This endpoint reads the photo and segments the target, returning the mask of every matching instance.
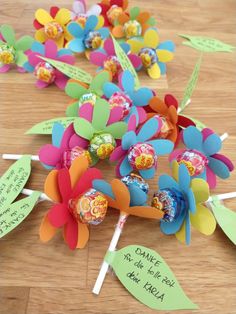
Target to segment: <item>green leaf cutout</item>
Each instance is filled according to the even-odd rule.
[[[84,94],[90,93],[89,92],[89,90],[78,83],[74,82],[68,82],[66,85],[65,90],[66,94],[70,97],[76,99],[80,99],[80,97]]]
[[[193,92],[196,86],[198,79],[199,72],[202,58],[202,55],[201,55],[196,63],[193,71],[186,87],[185,90],[183,99],[180,105],[180,107],[181,111],[179,112],[183,111],[186,106],[186,104],[189,98],[191,98]]]
[[[201,130],[200,131],[204,129],[205,128],[207,128],[207,126],[200,121],[196,119],[191,117],[192,116],[187,115],[183,115],[181,112],[181,116],[185,117],[192,120],[196,125],[197,129]]]
[[[69,117],[78,117],[78,111],[79,105],[78,101],[77,101],[73,103],[66,108],[66,116]]]
[[[98,99],[95,104],[94,106],[92,123],[93,127],[97,130],[95,131],[102,131],[106,126],[107,122],[109,118],[110,112],[110,106],[108,102],[106,100],[102,99]]]
[[[120,63],[123,70],[128,70],[133,74],[135,82],[135,86],[137,89],[140,85],[140,82],[137,74],[136,71],[133,66],[131,62],[124,51],[119,44],[112,35],[111,35],[113,42],[116,54],[117,57]]]
[[[16,63],[19,67],[23,67],[23,65],[27,62],[28,58],[27,57],[23,51],[17,51]]]
[[[34,41],[33,37],[27,35],[25,36],[24,36],[17,40],[15,47],[16,47],[16,50],[20,51],[24,51],[23,52],[31,48],[32,45]]]
[[[156,252],[143,246],[135,245],[129,245],[118,251],[112,252],[108,252],[105,257],[106,262],[111,265],[120,281],[131,294],[142,303],[153,309],[162,310],[196,309],[199,307],[191,301],[186,295],[169,267],[162,257]]]
[[[115,139],[121,139],[124,134],[126,133],[127,129],[127,125],[126,123],[121,121],[122,122],[117,122],[110,125],[105,128],[104,131],[111,134]]]
[[[103,94],[103,85],[110,80],[110,76],[109,72],[105,71],[103,71],[94,76],[94,77],[90,85],[89,90],[99,96],[102,96]]]
[[[150,17],[147,22],[147,24],[151,26],[155,26],[157,23],[156,19],[154,17]]]
[[[236,245],[236,212],[235,212],[224,206],[223,202],[217,197],[219,196],[212,196],[212,201],[210,204],[210,206],[215,217],[217,222],[220,226],[223,231],[232,242]]]
[[[4,25],[1,26],[0,31],[5,40],[10,46],[14,46],[15,44],[15,32],[13,28],[9,25],[4,24]]]
[[[79,118],[81,117],[77,118],[74,124],[74,128],[77,134],[82,137],[88,140],[91,140],[95,132],[95,131],[91,123],[83,118]]]
[[[29,155],[25,155],[9,167],[7,171],[1,176],[0,181],[0,213],[8,206],[14,201],[24,187],[30,175],[31,171],[31,156]]]
[[[76,117],[62,117],[60,118],[56,118],[48,120],[43,121],[35,125],[25,133],[28,134],[44,134],[42,135],[52,134],[52,129],[55,122],[62,124],[65,128],[72,123],[78,118]]]
[[[132,7],[130,10],[130,16],[131,20],[135,20],[139,14],[140,12],[140,8],[138,7]]]
[[[2,211],[0,213],[0,238],[1,238],[7,234],[19,225],[29,214],[32,210],[39,198],[42,192],[34,191],[31,196],[21,199],[21,200],[14,203],[7,207]]]
[[[39,57],[45,61],[49,63],[61,72],[70,78],[86,83],[91,83],[92,79],[92,77],[90,74],[83,70],[75,66],[70,65],[60,61],[56,61],[46,57],[38,56]]]
[[[234,46],[229,45],[217,39],[211,38],[212,37],[198,36],[194,36],[182,34],[179,34],[179,36],[187,39],[190,41],[187,41],[183,42],[183,44],[191,47],[197,50],[204,52],[234,52],[234,51],[236,47]]]

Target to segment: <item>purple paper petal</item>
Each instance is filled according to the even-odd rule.
[[[58,162],[60,161],[61,157],[61,149],[60,149],[56,147],[51,144],[45,144],[40,150],[38,155],[41,162],[47,165],[55,167]]]
[[[119,147],[116,147],[114,151],[112,153],[110,157],[110,161],[112,162],[120,160],[120,158],[122,158],[126,153],[126,151],[122,149],[122,146],[117,146]]]

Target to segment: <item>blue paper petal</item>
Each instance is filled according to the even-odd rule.
[[[173,234],[174,234],[178,231],[179,231],[183,223],[184,219],[186,215],[186,211],[183,210],[180,214],[173,222],[169,222],[161,221],[160,227],[163,233],[168,235]]]
[[[34,71],[34,67],[28,62],[25,62],[23,66],[26,71],[29,72],[33,72]]]
[[[45,169],[50,170],[54,169],[54,167],[52,166],[47,165],[43,163],[41,163]]]
[[[138,90],[133,92],[132,95],[130,95],[133,101],[133,104],[136,106],[146,106],[150,100],[153,96],[153,95],[152,91],[148,88],[143,87],[143,88],[138,89]]]
[[[90,31],[94,30],[98,23],[98,19],[97,16],[93,15],[92,15],[90,16],[89,16],[85,24],[84,31],[86,34]]]
[[[130,131],[125,134],[124,135],[122,138],[122,147],[124,150],[128,150],[131,146],[137,143],[137,138],[135,132],[131,131]]]
[[[42,44],[36,41],[34,42],[33,43],[31,47],[31,49],[33,52],[37,52],[42,55],[45,55],[45,46]]]
[[[156,169],[154,167],[149,169],[143,170],[139,170],[140,175],[145,179],[150,179],[154,177]]]
[[[167,74],[166,73],[166,64],[162,62],[158,62],[160,61],[157,62],[159,67],[161,71],[161,75]]]
[[[128,94],[133,92],[134,90],[134,86],[135,82],[134,81],[134,77],[130,71],[126,70],[122,73],[122,79],[121,77],[122,85],[124,89]]]
[[[137,186],[131,185],[128,187],[130,194],[130,206],[140,206],[144,205],[147,201],[147,194],[139,188]]]
[[[57,147],[60,147],[62,137],[63,137],[64,130],[65,130],[62,124],[61,124],[57,122],[55,123],[54,123],[52,131],[52,144]]]
[[[188,126],[183,132],[183,139],[185,144],[187,148],[191,149],[195,149],[202,152],[203,148],[203,144],[202,146],[203,140],[202,133],[197,128],[193,126]]]
[[[116,92],[120,92],[121,91],[119,87],[115,84],[108,82],[104,84],[103,87],[103,91],[106,97],[109,98]]]
[[[126,156],[120,165],[119,169],[121,176],[125,176],[129,174],[132,170],[132,168],[128,160],[128,157]]]
[[[139,115],[136,107],[134,106],[132,106],[128,115],[124,120],[127,124],[129,120],[129,118],[132,117],[130,116],[134,114],[136,118],[136,127],[139,123]]]
[[[59,50],[57,54],[58,57],[66,55],[73,55],[72,51],[69,49],[63,48]]]
[[[85,49],[85,47],[82,39],[76,38],[78,39],[74,39],[68,43],[69,48],[74,52],[80,53],[84,51]]]
[[[171,140],[158,139],[157,140],[153,140],[146,142],[150,144],[154,147],[154,148],[157,155],[161,156],[162,155],[168,154],[173,150],[174,146],[173,142],[169,141]]]
[[[221,149],[222,145],[222,142],[220,138],[217,134],[210,134],[203,143],[203,147],[204,153],[208,156],[218,153]]]
[[[158,129],[159,123],[157,119],[153,117],[154,118],[149,119],[141,128],[138,134],[137,135],[137,141],[140,142],[144,142],[151,138],[156,134]]]
[[[106,195],[111,197],[111,198],[115,199],[115,197],[113,193],[112,188],[110,184],[104,180],[100,180],[96,179],[97,180],[93,180],[92,184],[94,189],[95,189]]]
[[[98,31],[101,35],[102,39],[105,39],[109,37],[110,33],[109,29],[106,27],[102,27],[104,28],[100,28]]]
[[[179,166],[178,175],[179,173],[178,179],[180,187],[186,194],[188,193],[190,184],[191,181],[189,172],[187,168],[184,164],[180,164]]]
[[[189,209],[191,213],[195,213],[196,211],[196,204],[194,194],[192,190],[190,188],[187,193],[187,194]]]
[[[212,157],[208,157],[209,161],[209,163],[208,165],[217,176],[223,179],[227,179],[230,175],[230,172],[227,166],[221,161]]]
[[[67,27],[68,32],[74,37],[77,38],[83,38],[84,36],[84,30],[79,24],[75,22],[71,22]]]
[[[171,51],[169,52],[174,52],[175,50],[175,45],[172,41],[168,40],[169,41],[165,41],[159,44],[157,48],[157,49],[166,50]]]
[[[130,45],[127,43],[124,42],[120,44],[120,45],[126,54],[128,54],[130,50]]]
[[[185,222],[185,236],[186,244],[189,245],[191,241],[191,227],[190,222],[189,211],[187,211]]]
[[[158,182],[159,189],[174,188],[179,191],[180,191],[180,189],[179,185],[174,179],[174,178],[166,174],[164,174],[160,176]]]

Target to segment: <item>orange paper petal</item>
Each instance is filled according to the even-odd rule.
[[[129,16],[127,14],[123,13],[121,13],[118,17],[117,19],[118,23],[123,25],[130,20]]]
[[[122,5],[123,10],[126,10],[128,6],[128,0],[123,0],[123,7]]]
[[[163,217],[163,212],[153,207],[147,206],[131,206],[133,207],[129,207],[125,212],[130,215],[135,215],[135,216],[147,218],[160,219]]]
[[[155,96],[150,100],[149,105],[153,111],[154,111],[162,115],[167,116],[168,112],[168,108],[166,104],[159,98],[156,96]]]
[[[52,239],[55,234],[57,230],[57,228],[56,228],[50,224],[47,214],[46,214],[43,219],[41,223],[39,231],[40,239],[43,242],[47,242]]]
[[[174,106],[170,106],[168,109],[168,114],[170,121],[174,124],[176,124],[178,120],[178,116],[176,108]]]
[[[61,198],[58,186],[57,177],[58,179],[58,170],[52,170],[48,175],[45,181],[44,186],[44,190],[48,197],[49,197],[54,201],[58,203],[61,201]]]
[[[148,12],[142,12],[138,15],[137,20],[138,22],[142,24],[146,23],[150,17],[150,13]]]
[[[88,168],[88,161],[87,157],[83,156],[80,156],[73,161],[71,166],[69,170],[71,182],[72,189],[73,189],[81,176]]]
[[[81,249],[85,247],[88,241],[89,237],[89,230],[87,225],[86,224],[78,223],[78,239],[77,248],[80,248]]]
[[[118,179],[113,179],[111,182],[112,190],[114,194],[117,206],[117,207],[114,208],[120,209],[120,210],[125,212],[128,207],[129,207],[130,201],[130,196],[129,191],[125,184],[123,183]],[[113,207],[110,203],[108,204]]]
[[[119,25],[115,26],[112,30],[112,34],[115,36],[113,37],[120,38],[124,37],[123,25],[122,27],[122,25]]]
[[[172,126],[174,127],[172,131],[168,137],[166,138],[168,139],[174,143],[175,143],[177,138],[178,134],[177,126],[176,125]]]

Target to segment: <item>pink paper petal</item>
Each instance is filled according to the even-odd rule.
[[[89,103],[87,103],[83,105],[79,108],[79,117],[83,118],[90,122],[92,122],[93,110],[93,105]]]
[[[45,57],[54,59],[55,58],[57,57],[57,47],[56,43],[52,40],[47,40],[45,43]]]
[[[103,47],[107,53],[108,57],[109,56],[115,55],[115,51],[112,39],[108,38],[110,39],[106,39],[106,41],[104,43],[104,47]]]
[[[131,115],[131,117],[129,119],[128,123],[128,127],[127,131],[135,131],[136,129],[136,123],[137,125],[136,117],[135,115]]]
[[[121,107],[113,107],[110,113],[109,119],[108,120],[107,125],[110,125],[111,124],[122,120],[123,110]]]
[[[61,142],[60,148],[63,150],[69,149],[69,143],[71,138],[75,133],[73,125],[73,123],[71,123],[66,129],[64,132]]]
[[[62,62],[73,65],[74,64],[76,60],[75,56],[71,55],[64,55],[57,58],[57,59]]]
[[[102,174],[100,170],[96,168],[90,168],[84,173],[83,173],[76,185],[73,191],[72,196],[73,197],[77,197],[88,190],[88,189],[92,188],[92,184],[93,180],[102,178]]]
[[[234,170],[234,166],[230,159],[225,156],[221,154],[215,154],[210,157],[212,157],[221,161],[228,167],[229,171],[233,171]]]
[[[100,51],[95,51],[90,53],[90,59],[91,63],[95,64],[95,65],[103,67],[104,63],[105,60],[106,62],[107,56],[107,55]]]
[[[185,149],[175,149],[169,156],[169,162],[171,162],[176,159],[178,155],[179,155],[185,151]]]
[[[142,107],[136,107],[136,108],[138,112],[139,118],[139,122],[140,124],[146,121],[147,115],[145,109]]]
[[[64,90],[67,82],[68,81],[68,77],[67,77],[64,75],[60,77],[56,77],[55,81],[54,81],[57,87],[60,89]]]
[[[10,65],[6,64],[7,65],[2,65],[4,66],[0,67],[0,73],[7,73],[5,72],[9,71],[10,67]]]
[[[206,167],[206,179],[210,189],[212,189],[216,187],[216,176],[214,172],[207,166]]]
[[[61,157],[61,151],[60,149],[56,147],[51,144],[45,144],[40,150],[38,155],[41,162],[45,164],[50,166],[54,166],[54,168],[59,161],[60,161]]]
[[[135,69],[139,69],[141,67],[142,63],[141,58],[138,56],[134,54],[128,54],[128,58],[129,58],[132,64]]]
[[[74,250],[76,248],[78,240],[78,224],[74,218],[70,215],[67,223],[64,228],[65,240],[68,245],[70,249]]]
[[[71,215],[66,205],[64,204],[54,204],[50,209],[48,213],[48,218],[50,222],[54,227],[59,228],[66,224],[68,220],[70,215]]]
[[[59,190],[63,201],[63,203],[68,204],[68,202],[71,197],[72,192],[70,176],[69,170],[67,168],[63,168],[58,171],[58,175],[57,177]]]
[[[203,143],[206,139],[206,138],[212,134],[214,134],[214,131],[209,128],[205,128],[201,131],[202,133],[203,139]]]
[[[42,58],[41,60],[38,56],[39,54],[40,56],[42,55],[36,52],[33,52],[29,54],[28,59],[28,60],[31,66],[32,65],[34,68],[38,63],[42,62]]]
[[[47,83],[43,81],[39,80],[36,81],[36,86],[41,89],[46,87],[50,85],[50,84]]]
[[[20,73],[24,73],[27,71],[22,67],[17,66],[17,71]]]
[[[116,147],[114,151],[112,153],[110,157],[110,161],[112,162],[117,161],[121,158],[126,154],[126,151],[122,149],[122,146],[117,146],[119,147]]]
[[[70,149],[74,148],[74,147],[78,146],[82,148],[87,149],[88,147],[88,141],[76,134],[75,134],[70,138],[69,145]]]

